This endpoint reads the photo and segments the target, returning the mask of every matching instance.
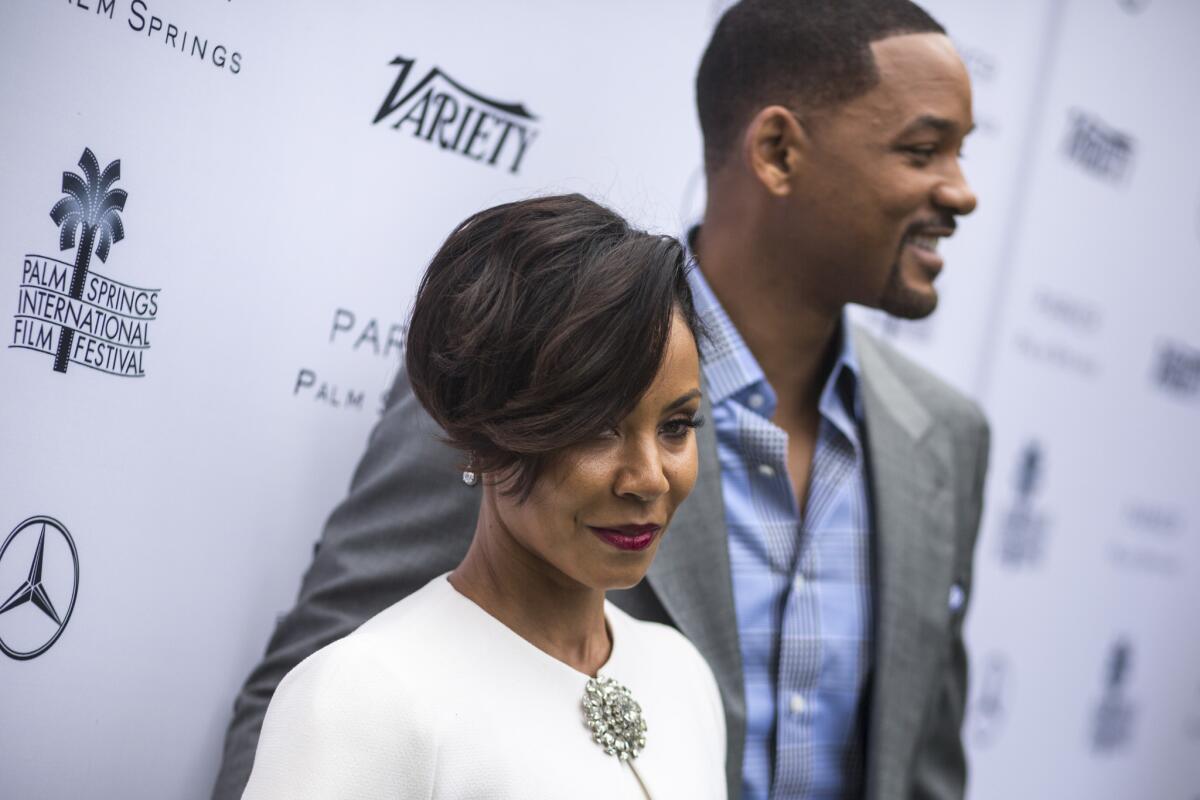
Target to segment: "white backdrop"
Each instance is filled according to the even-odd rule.
[[[342,4],[147,0],[12,1],[0,8],[0,188],[0,309],[8,319],[0,371],[0,602],[26,599],[0,614],[0,795],[30,797],[206,797],[234,695],[295,592],[325,517],[343,493],[396,366],[411,294],[426,261],[455,222],[492,203],[550,191],[583,190],[650,228],[676,233],[703,203],[691,78],[721,2],[603,3],[366,2]],[[1193,618],[1200,596],[1196,454],[1200,446],[1200,165],[1200,112],[1194,100],[1200,8],[1188,0],[936,0],[927,6],[950,30],[973,73],[979,130],[967,147],[966,168],[982,202],[949,244],[942,307],[929,322],[901,325],[864,313],[862,318],[986,405],[995,427],[992,468],[970,625],[972,797],[1200,798],[1200,641]],[[118,158],[125,203],[107,219],[125,235],[92,259],[81,297],[68,297],[80,239],[64,243],[50,211],[63,196],[63,172],[91,178],[77,162],[88,147],[102,170]],[[53,350],[65,321],[93,340],[91,360],[125,375],[94,370],[85,349],[59,373]],[[375,120],[405,65],[411,60],[392,113]]]

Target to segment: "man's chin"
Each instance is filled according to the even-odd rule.
[[[920,288],[890,281],[879,304],[879,309],[899,319],[912,320],[924,319],[933,313],[938,304],[938,292],[930,283]]]

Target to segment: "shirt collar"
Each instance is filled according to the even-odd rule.
[[[858,445],[858,426],[863,418],[860,370],[847,317],[843,310],[838,335],[840,339],[839,355],[824,385],[819,402],[820,414],[834,424],[853,444]]]
[[[775,395],[761,368],[704,277],[695,258],[691,245],[698,230],[698,225],[689,230],[683,241],[690,264],[688,275],[695,309],[708,334],[700,349],[702,371],[710,401],[715,407],[731,397],[736,399],[769,419],[774,413]],[[849,436],[855,438],[848,428],[855,427],[862,418],[862,407],[860,369],[847,316],[843,311],[838,333],[839,341],[839,354],[822,390],[819,405],[820,413],[831,420]],[[748,401],[753,394],[760,395],[757,404]]]

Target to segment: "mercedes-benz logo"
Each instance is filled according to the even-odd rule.
[[[73,612],[79,585],[79,561],[74,541],[64,525],[51,517],[35,515],[18,524],[0,547],[0,597],[5,597],[4,591],[12,591],[0,606],[0,650],[10,657],[19,660],[32,659],[47,651],[60,637]]]

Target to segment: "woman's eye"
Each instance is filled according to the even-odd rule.
[[[673,438],[682,438],[686,436],[690,430],[700,427],[704,422],[703,418],[697,416],[689,418],[680,418],[671,420],[663,426],[663,431],[666,436]]]

